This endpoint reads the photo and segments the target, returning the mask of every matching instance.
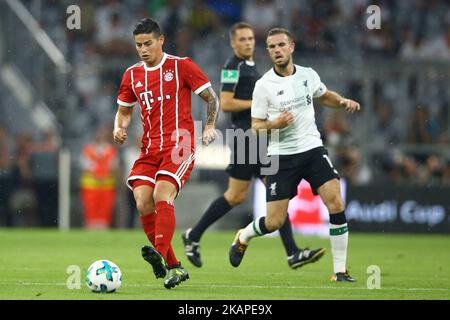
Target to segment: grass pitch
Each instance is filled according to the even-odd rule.
[[[325,247],[327,251],[324,257],[317,262],[295,270],[289,269],[280,239],[276,237],[266,237],[253,240],[240,267],[235,269],[228,263],[228,251],[234,236],[234,232],[206,232],[201,243],[201,250],[204,266],[198,269],[191,265],[184,256],[180,234],[176,233],[173,241],[175,251],[190,274],[190,279],[172,290],[164,289],[162,279],[155,279],[150,266],[140,257],[140,247],[148,242],[142,230],[122,231],[92,231],[76,230],[68,232],[48,230],[0,229],[0,299],[90,299],[108,300],[112,299],[207,300],[211,299],[226,300],[241,300],[360,299],[450,299],[450,236],[373,234],[350,233],[348,259],[347,264],[351,275],[357,279],[356,283],[334,283],[329,280],[333,270],[329,239],[295,236],[300,246]],[[123,274],[122,286],[115,294],[96,294],[89,291],[83,282],[86,269],[94,260],[107,259],[119,265]],[[66,269],[73,264],[81,268],[81,289],[68,289],[66,283],[69,276]],[[368,290],[367,285],[368,277],[367,268],[372,265],[378,266],[381,271],[381,289]]]

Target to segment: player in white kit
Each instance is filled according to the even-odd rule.
[[[343,201],[340,191],[339,175],[328,157],[315,122],[315,116],[313,103],[314,99],[324,105],[333,108],[344,108],[350,113],[361,110],[359,103],[342,97],[338,93],[328,90],[314,69],[294,65],[292,55],[296,46],[288,29],[276,28],[269,31],[267,39],[267,49],[274,66],[262,78],[257,81],[254,90],[251,110],[252,120],[252,129],[258,133],[271,132],[268,153],[272,159],[276,157],[279,162],[279,169],[276,174],[268,176],[266,192],[267,202],[267,215],[255,220],[245,228],[238,231],[229,252],[230,263],[237,268],[242,260],[250,239],[276,231],[282,226],[286,218],[289,200],[296,195],[298,185],[303,178],[310,183],[314,193],[320,195],[330,214],[330,237],[334,271],[332,280],[350,282],[356,281],[347,272],[346,264],[348,237],[348,230]]]

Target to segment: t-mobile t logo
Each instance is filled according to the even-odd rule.
[[[151,91],[147,91],[140,93],[140,98],[145,104],[147,112],[148,110],[149,112],[152,108],[152,105],[155,101],[155,97],[158,102],[162,101],[164,97],[160,96],[156,97],[153,96],[153,92],[150,90]],[[170,99],[170,95],[165,95],[165,100],[169,100]]]

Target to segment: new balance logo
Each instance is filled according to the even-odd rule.
[[[277,92],[277,96],[280,96],[284,94],[284,90],[279,91]]]
[[[274,184],[273,182],[270,186],[271,194],[273,196],[277,195],[276,189],[277,185],[276,181]]]
[[[135,87],[138,88],[138,87],[142,87],[144,85],[139,81],[138,81]]]

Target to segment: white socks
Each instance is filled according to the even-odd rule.
[[[346,272],[347,251],[348,237],[348,228],[346,223],[339,225],[330,224],[330,232],[331,252],[333,255],[333,265],[334,273],[342,272]]]
[[[260,226],[260,219],[264,218],[266,217],[261,217],[257,219],[252,221],[249,225],[242,230],[239,236],[239,240],[244,243],[248,243],[252,238],[256,237],[261,236],[264,234],[260,229],[259,224]]]
[[[339,225],[330,224],[330,235],[331,249],[333,257],[333,265],[334,273],[344,273],[347,271],[346,268],[347,248],[348,244],[348,230],[347,223]],[[253,221],[242,230],[239,236],[239,240],[244,243],[247,244],[252,238],[261,236],[265,234],[265,230],[261,230],[260,224],[264,222],[259,220],[266,218],[265,217],[261,217]]]
[[[347,255],[348,235],[348,230],[347,223],[341,225],[336,225],[330,224],[330,237],[331,247],[333,258],[333,263],[334,273],[342,272],[342,273],[346,272],[346,259]]]

